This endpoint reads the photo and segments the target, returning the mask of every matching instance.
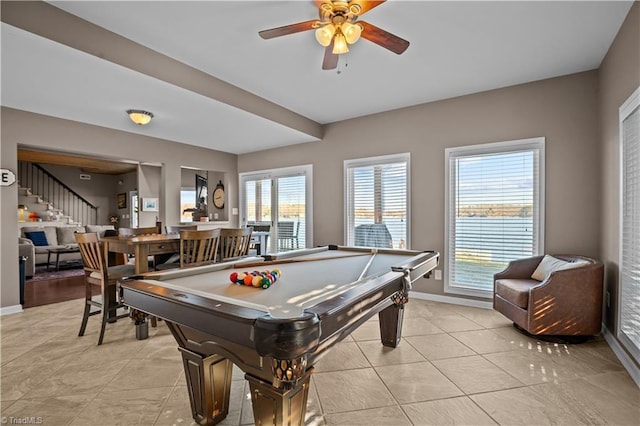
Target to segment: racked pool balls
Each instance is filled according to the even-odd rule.
[[[275,270],[270,270],[247,272],[232,272],[229,278],[232,283],[240,285],[251,286],[259,288],[267,289],[277,281],[281,275],[280,269],[273,269]]]

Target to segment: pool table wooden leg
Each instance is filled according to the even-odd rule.
[[[184,348],[180,347],[183,358],[183,362],[192,411],[193,418],[200,425],[213,425],[223,420],[228,413],[233,363],[227,359],[219,355],[203,356]]]
[[[382,345],[389,347],[396,347],[400,344],[404,311],[404,304],[397,304],[395,303],[379,312],[379,323]]]
[[[247,374],[245,376],[249,383],[250,387],[255,425],[266,425],[303,426],[305,421],[306,407],[310,383],[310,379],[313,368],[309,368],[293,387],[286,386],[276,387],[269,383]]]

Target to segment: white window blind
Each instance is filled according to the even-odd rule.
[[[618,310],[618,337],[622,343],[630,352],[636,361],[640,363],[640,89],[639,87],[620,109],[621,169],[621,209],[620,232],[620,284]]]
[[[409,248],[408,209],[409,177],[409,153],[396,155],[345,161],[345,241],[346,245],[386,248]]]
[[[493,289],[493,275],[504,269],[511,260],[537,255],[542,252],[542,223],[544,138],[531,139],[448,149],[446,150],[447,182],[445,241],[447,257],[445,288],[447,292],[491,298]]]

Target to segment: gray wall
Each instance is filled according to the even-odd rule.
[[[411,249],[436,250],[443,254],[441,268],[448,260],[444,254],[444,148],[542,136],[546,138],[546,221],[545,246],[548,253],[575,253],[596,257],[600,254],[599,236],[600,216],[600,160],[597,116],[597,72],[591,71],[577,74],[510,87],[339,122],[327,126],[324,141],[242,155],[238,159],[238,172],[253,171],[258,164],[262,170],[308,163],[312,159],[314,170],[314,244],[343,243],[343,160],[405,152],[411,152]],[[420,279],[415,290],[443,295],[443,281],[432,280]]]
[[[160,165],[159,184],[160,220],[164,223],[178,223],[179,199],[181,176],[181,165],[186,164],[200,169],[224,172],[228,178],[229,205],[236,207],[238,202],[237,159],[235,155],[177,143],[165,140],[75,122],[7,108],[1,108],[1,138],[0,163],[2,168],[17,171],[17,146],[63,151],[67,153],[114,160],[127,160],[142,163]],[[17,207],[17,185],[0,188],[0,236],[12,236],[1,240],[0,257],[2,264],[0,272],[0,307],[17,306],[19,302],[18,252],[17,241],[14,237],[18,226]],[[230,226],[237,226],[237,216],[231,216]]]
[[[109,216],[115,213],[115,204],[114,194],[117,188],[118,176],[84,172],[81,168],[55,165],[42,164],[41,166],[46,170],[96,207],[98,207],[98,217],[97,224],[109,224]],[[80,179],[80,174],[90,175],[92,179],[88,180]]]
[[[617,36],[607,54],[599,70],[599,114],[601,145],[600,151],[602,174],[601,209],[602,213],[601,230],[601,248],[600,257],[605,264],[605,276],[606,290],[610,292],[611,307],[605,309],[605,325],[614,336],[617,331],[618,295],[619,275],[619,201],[620,182],[619,141],[619,108],[640,85],[640,3],[635,2]]]

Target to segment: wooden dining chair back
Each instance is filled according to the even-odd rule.
[[[253,229],[252,227],[247,227],[243,228],[226,228],[220,229],[220,252],[219,261],[224,261],[229,259],[248,255],[251,242],[251,236]]]
[[[122,228],[122,227],[118,229],[118,234],[121,236],[132,236],[145,235],[158,234],[158,228],[154,226],[152,227],[127,228]]]
[[[197,230],[197,225],[171,226],[167,225],[166,227],[165,225],[165,230],[166,234],[178,234],[183,230],[188,230],[190,231]]]
[[[199,266],[215,262],[218,251],[220,233],[220,229],[211,229],[209,230],[184,230],[180,231],[180,268]]]
[[[84,335],[89,317],[95,315],[102,314],[102,320],[101,329],[98,341],[98,345],[102,344],[107,321],[111,322],[128,316],[128,312],[117,314],[118,309],[126,307],[119,300],[117,285],[118,280],[134,274],[134,265],[121,265],[108,267],[104,257],[104,253],[97,233],[76,233],[75,238],[81,254],[85,273],[85,306],[79,337]],[[94,290],[97,286],[100,291],[100,300],[94,298]],[[92,311],[92,306],[99,309]]]

